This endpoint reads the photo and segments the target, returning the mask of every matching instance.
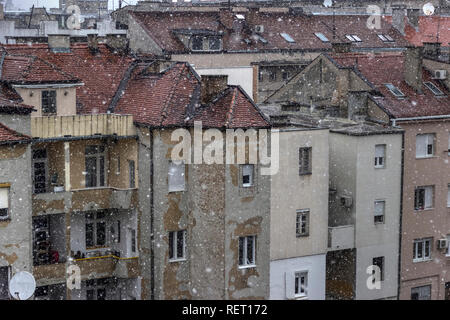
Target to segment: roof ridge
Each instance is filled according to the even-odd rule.
[[[181,70],[178,70],[178,77],[177,77],[175,85],[172,86],[169,93],[168,98],[165,103],[165,104],[162,109],[161,115],[161,119],[160,124],[162,126],[164,121],[167,119],[168,112],[168,108],[171,100],[175,92],[175,88],[178,87],[178,84],[181,80],[182,70],[187,66],[184,64],[182,64]]]
[[[236,101],[237,91],[236,87],[232,87],[233,91],[233,94],[232,99],[230,103],[230,108],[228,112],[227,113],[226,119],[225,126],[228,127],[232,120],[234,113],[234,108],[236,104]]]

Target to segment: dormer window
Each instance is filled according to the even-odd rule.
[[[424,85],[436,96],[444,96],[444,94],[434,83],[430,82],[424,82]]]
[[[42,91],[42,100],[41,98],[42,113],[47,115],[50,114],[56,114],[57,110],[56,109],[56,91],[54,90],[46,90]]]
[[[395,97],[401,98],[405,97],[405,96],[397,87],[392,84],[388,83],[389,84],[385,84],[385,85]]]
[[[221,39],[218,37],[209,37],[209,50],[212,51],[217,51],[221,49]]]
[[[202,51],[203,49],[203,37],[199,36],[194,36],[192,42],[192,50],[195,51]]]
[[[216,36],[211,36],[207,37],[203,36],[193,36],[192,39],[192,50],[195,51],[220,51],[222,47],[222,40],[220,37]]]

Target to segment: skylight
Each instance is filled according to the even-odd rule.
[[[321,33],[315,33],[316,36],[323,42],[329,42],[328,38],[323,34]]]
[[[346,38],[351,41],[354,42],[362,42],[362,40],[356,35],[346,35]]]
[[[434,95],[439,96],[443,96],[444,94],[434,83],[430,82],[424,82],[424,84]]]
[[[384,85],[391,91],[391,92],[394,96],[399,97],[405,97],[405,96],[397,87],[390,83],[388,83]]]
[[[393,42],[394,40],[393,38],[388,35],[384,34],[378,34],[378,37],[384,42]]]
[[[242,20],[246,19],[245,18],[245,16],[241,14],[237,14],[235,15],[237,19]]]
[[[286,41],[290,43],[294,43],[295,41],[289,34],[285,33],[280,33],[280,34]]]

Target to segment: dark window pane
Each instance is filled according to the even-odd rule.
[[[203,38],[201,37],[196,36],[194,37],[193,38],[192,45],[192,49],[195,50],[203,50]]]
[[[254,262],[253,251],[254,241],[254,237],[250,236],[248,237],[247,238],[247,264],[253,264]]]
[[[99,172],[100,178],[100,186],[104,186],[105,184],[105,169],[104,162],[105,164],[104,158],[103,156],[99,158],[100,164]]]
[[[174,252],[173,248],[174,244],[174,232],[169,232],[169,259],[173,259],[174,257]]]
[[[51,114],[56,113],[56,91],[42,91],[42,113],[47,114]]]
[[[86,291],[86,300],[94,300],[94,291],[96,290],[90,289]]]
[[[178,231],[177,236],[177,258],[183,258],[184,256],[183,252],[184,250],[184,231]]]
[[[97,300],[106,300],[106,289],[102,288],[97,290]]]
[[[97,245],[101,246],[105,245],[106,235],[106,223],[104,222],[97,222]]]
[[[87,225],[86,223],[86,236],[85,234],[86,242],[86,247],[90,247],[94,246],[94,234],[93,225],[92,223],[88,223]]]
[[[8,288],[8,267],[0,267],[0,300],[7,300],[9,299]]]
[[[131,188],[135,188],[135,162],[131,160],[129,162],[129,187]]]
[[[239,265],[244,265],[244,239],[245,238],[241,237],[239,239]]]
[[[96,170],[97,172],[96,167],[97,159],[94,157],[86,157],[86,187],[97,187]]]

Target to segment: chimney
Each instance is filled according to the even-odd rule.
[[[218,94],[224,91],[227,87],[228,75],[201,75],[201,103],[206,104],[210,103]]]
[[[48,37],[48,45],[51,51],[58,53],[58,52],[61,53],[66,52],[64,53],[70,52],[70,35],[58,34],[49,34]]]
[[[417,47],[411,46],[406,48],[404,63],[404,74],[405,82],[409,85],[415,90],[419,93],[422,93],[422,75],[423,53],[423,47]]]
[[[367,108],[368,96],[368,92],[364,91],[349,91],[347,99],[348,107],[348,118],[352,120],[359,121],[364,121],[367,117]]]
[[[404,6],[394,6],[396,7],[392,7],[392,23],[393,27],[397,29],[400,33],[404,35],[405,33],[405,21],[406,11]]]
[[[92,53],[98,52],[98,38],[97,34],[93,33],[87,35],[87,40],[88,46]]]
[[[125,53],[128,49],[128,41],[125,34],[106,34],[106,42],[107,46],[117,53]]]
[[[0,20],[4,20],[4,7],[3,3],[0,3]]]
[[[351,42],[332,42],[332,52],[337,53],[347,53],[351,51]]]
[[[418,9],[407,9],[407,15],[409,23],[415,28],[418,28],[419,24],[420,12],[422,10]]]
[[[437,58],[440,56],[441,52],[441,43],[437,42],[423,42],[423,46],[424,46],[423,52],[424,56],[433,58]]]

